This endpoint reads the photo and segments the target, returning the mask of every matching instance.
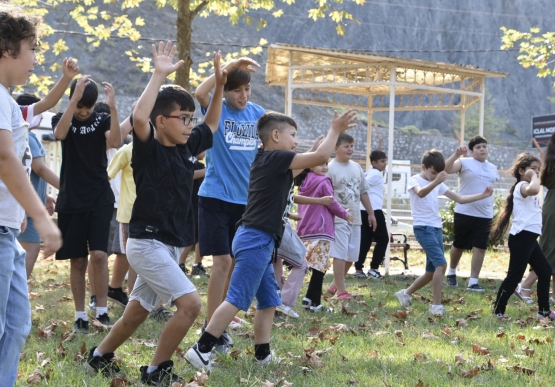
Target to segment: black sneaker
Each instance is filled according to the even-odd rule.
[[[169,360],[163,362],[159,364],[157,369],[150,373],[147,374],[148,366],[140,366],[141,378],[141,382],[142,382],[148,385],[157,386],[165,386],[170,387],[174,383],[182,383],[183,381],[181,378],[172,372],[173,368],[173,361]]]
[[[202,265],[202,263],[198,263],[200,264],[197,264],[192,267],[191,274],[193,276],[199,275],[200,276],[204,275],[208,276],[206,270]]]
[[[111,322],[109,317],[107,313],[105,313],[103,314],[96,317],[96,318],[99,322],[108,327],[112,327],[113,325],[113,323]]]
[[[383,278],[379,271],[380,270],[374,269],[369,269],[368,272],[368,278],[374,279],[378,279],[378,280]]]
[[[76,320],[74,324],[73,331],[77,333],[88,333],[88,330],[89,322],[84,320],[81,318],[80,318]]]
[[[88,310],[96,310],[97,304],[96,297],[97,296],[93,295],[91,296],[90,297],[90,302],[88,306]]]
[[[447,275],[447,286],[452,287],[457,287],[458,285],[457,281],[456,274],[452,274],[454,275]]]
[[[466,289],[467,291],[480,292],[485,292],[485,289],[477,283],[476,284],[470,285],[468,285]]]
[[[108,301],[110,301],[120,306],[125,308],[128,302],[128,297],[126,293],[124,292],[122,288],[109,288],[107,296]]]
[[[120,370],[116,363],[113,361],[114,357],[114,353],[108,353],[101,356],[93,356],[94,352],[97,347],[93,347],[89,352],[88,358],[86,362],[85,367],[88,371],[92,373],[96,373],[101,372],[103,376],[110,378],[114,376],[121,376],[119,374]]]
[[[149,317],[150,318],[156,320],[160,322],[166,322],[174,315],[170,311],[163,306],[159,306],[161,307],[155,309],[150,312]]]
[[[189,275],[189,271],[182,262],[181,264],[179,264],[180,269],[184,272],[185,275]]]

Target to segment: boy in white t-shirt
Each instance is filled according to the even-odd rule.
[[[342,300],[348,300],[353,298],[352,294],[346,291],[344,278],[352,264],[358,261],[360,247],[361,227],[360,202],[368,213],[368,222],[374,231],[376,230],[376,218],[368,195],[369,187],[365,179],[364,173],[359,164],[351,160],[354,150],[354,138],[346,133],[342,133],[338,138],[335,148],[336,157],[329,163],[327,176],[331,179],[334,190],[334,196],[341,206],[354,216],[354,222],[350,223],[336,216],[334,225],[335,241],[330,244],[330,255],[333,259],[333,266],[334,280],[327,289],[329,293]]]
[[[443,155],[437,150],[433,149],[424,153],[422,160],[422,172],[411,177],[408,182],[408,191],[410,198],[415,237],[426,253],[426,272],[415,280],[409,288],[398,291],[395,295],[402,307],[409,307],[412,303],[412,294],[430,282],[432,282],[433,290],[433,302],[429,310],[432,315],[443,316],[444,309],[441,304],[443,283],[447,263],[444,256],[442,232],[442,221],[440,216],[438,199],[439,195],[443,195],[461,204],[473,202],[491,196],[493,190],[491,186],[486,187],[482,193],[462,196],[450,190],[443,182],[447,179],[448,175],[444,170],[445,162]]]
[[[447,285],[457,287],[456,269],[464,250],[473,250],[471,265],[471,274],[466,290],[484,293],[484,288],[478,284],[478,278],[486,252],[493,216],[494,205],[493,196],[468,204],[457,204],[455,208],[454,221],[454,239],[450,253],[450,266],[447,277]],[[480,193],[486,187],[494,184],[500,177],[496,166],[487,161],[489,150],[486,139],[480,136],[474,136],[467,145],[472,157],[458,158],[467,154],[467,147],[463,145],[457,148],[453,155],[445,161],[445,171],[450,174],[459,173],[460,183],[459,194],[463,195]]]

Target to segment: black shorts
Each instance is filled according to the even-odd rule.
[[[492,223],[492,219],[476,217],[457,213],[455,211],[454,220],[454,235],[453,246],[459,249],[466,250],[471,250],[472,248],[487,249],[488,242]]]
[[[88,212],[72,213],[58,213],[58,226],[62,234],[63,242],[62,248],[56,254],[56,260],[62,260],[74,258],[85,258],[89,255],[89,251],[100,251],[107,252],[108,248],[108,241],[110,230],[110,224],[114,208],[112,203],[108,205]]]
[[[236,227],[237,223],[241,218],[245,210],[245,205],[226,202],[218,199],[205,197],[199,197],[198,216],[198,232],[200,251],[200,256],[217,255],[224,255],[231,254],[231,245],[236,232]]]

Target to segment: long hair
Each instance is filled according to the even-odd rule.
[[[548,180],[551,175],[555,172],[555,131],[551,137],[548,143],[544,157],[544,163],[542,169],[541,168],[540,181],[541,185],[547,186]]]
[[[491,236],[492,242],[497,243],[507,231],[514,204],[514,191],[516,186],[521,180],[521,176],[519,172],[520,169],[524,169],[528,167],[534,162],[541,162],[538,158],[528,153],[520,153],[511,168],[511,174],[516,178],[516,182],[512,186],[506,199],[504,206],[496,218],[495,223],[492,229]]]

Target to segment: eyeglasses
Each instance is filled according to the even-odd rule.
[[[192,123],[193,126],[196,125],[198,118],[194,117],[184,116],[164,115],[164,117],[169,118],[175,118],[180,119],[182,120],[184,125],[188,125]]]

